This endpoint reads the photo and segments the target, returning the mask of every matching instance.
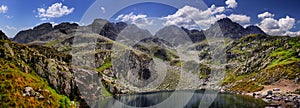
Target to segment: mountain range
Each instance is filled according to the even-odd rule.
[[[299,84],[300,78],[300,37],[274,36],[270,36],[265,33],[257,26],[249,26],[245,28],[237,23],[233,22],[228,18],[224,18],[214,23],[207,30],[190,30],[182,27],[172,26],[168,26],[161,29],[153,36],[149,31],[140,28],[132,24],[127,24],[123,22],[113,23],[103,19],[96,19],[92,24],[85,26],[79,26],[78,24],[65,22],[54,26],[49,23],[45,23],[28,30],[20,31],[13,39],[9,40],[1,30],[0,35],[0,50],[1,94],[6,94],[0,96],[5,104],[1,102],[0,106],[5,107],[16,106],[20,105],[26,107],[44,106],[59,107],[70,107],[74,106],[87,107],[92,104],[103,98],[120,94],[124,94],[179,89],[214,89],[218,87],[232,91],[255,92],[263,89],[265,85],[270,85],[282,79],[292,80],[294,83]],[[183,47],[183,53],[192,53],[188,56],[182,56],[180,43],[188,42],[191,41],[190,45]],[[215,80],[213,75],[215,70],[220,71],[222,75]],[[222,56],[224,59],[217,58]]]
[[[49,23],[45,23],[37,26],[32,29],[22,31],[17,34],[12,40],[17,42],[20,43],[29,43],[35,41],[47,41],[55,39],[58,37],[62,37],[69,34],[76,32],[77,28],[85,28],[86,32],[91,32],[96,33],[102,36],[104,36],[112,40],[115,40],[119,33],[125,28],[133,25],[129,25],[123,22],[113,23],[106,21],[108,20],[100,19],[96,19],[93,23],[87,26],[82,26],[82,27],[75,23],[63,23],[56,25],[52,28],[53,25]],[[182,27],[181,29],[184,30],[193,42],[200,42],[206,39],[206,36],[213,37],[221,37],[225,38],[238,39],[244,36],[251,34],[262,34],[266,35],[259,27],[255,26],[252,25],[245,28],[237,23],[233,22],[228,18],[224,18],[224,19],[219,20],[215,23],[209,28],[205,30],[198,30],[194,29],[190,30],[187,29]],[[137,30],[141,28],[136,27],[135,30],[130,30],[133,31],[139,31]],[[220,31],[217,34],[216,31]],[[155,34],[159,36],[159,33]],[[149,31],[144,31],[147,32]],[[151,34],[146,34],[149,35]]]

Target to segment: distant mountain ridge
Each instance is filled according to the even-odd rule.
[[[234,22],[228,18],[224,18],[219,20],[211,26],[211,27],[204,31],[205,36],[218,37],[222,36],[226,38],[239,39],[243,37],[244,36],[251,34],[261,34],[265,35],[266,33],[262,31],[259,27],[255,26],[249,26],[246,28],[245,28],[239,24],[235,22]],[[219,28],[223,32],[221,33],[217,32]]]
[[[19,43],[29,43],[35,41],[49,41],[58,37],[63,37],[66,35],[76,32],[76,29],[85,28],[84,30],[87,32],[92,32],[106,37],[110,39],[115,40],[117,37],[122,31],[124,29],[129,26],[125,22],[121,22],[113,23],[108,21],[104,19],[95,19],[92,24],[91,24],[87,26],[79,26],[78,24],[65,22],[54,26],[53,28],[53,25],[49,23],[45,23],[37,26],[32,29],[21,31],[11,40],[18,42]],[[191,30],[181,27],[181,28],[190,38],[192,42],[201,42],[201,41],[206,39],[206,37],[221,37],[235,39],[239,39],[243,37],[244,36],[251,34],[263,34],[265,35],[266,33],[262,31],[259,27],[252,25],[245,28],[239,24],[231,21],[229,18],[225,18],[219,20],[213,24],[206,30],[194,30],[196,29]],[[132,29],[134,30],[141,31],[140,28],[135,28],[137,29]]]
[[[251,34],[261,34],[265,35],[267,34],[258,27],[253,25],[251,25],[245,28],[244,27],[228,18],[224,18],[219,20],[210,26],[208,29],[204,30],[189,30],[185,28],[182,27],[182,28],[189,36],[193,42],[201,42],[201,41],[206,39],[206,37],[214,37],[219,38],[221,37],[235,39],[239,39],[243,37],[244,36]]]
[[[42,24],[37,26],[32,29],[24,30],[19,32],[12,40],[17,42],[20,43],[29,43],[37,40],[42,41],[46,41],[50,40],[55,39],[55,37],[68,34],[74,32],[78,26],[78,24],[74,23],[62,23],[57,25],[53,27],[54,26],[50,23],[44,23]]]

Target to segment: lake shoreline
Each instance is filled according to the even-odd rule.
[[[268,91],[265,90],[263,90],[256,92],[244,93],[246,92],[238,92],[227,90],[222,90],[224,89],[219,90],[207,89],[191,89],[173,90],[168,90],[152,91],[133,93],[134,94],[153,94],[161,92],[181,92],[190,91],[196,93],[200,91],[200,92],[204,92],[207,90],[215,91],[216,93],[220,94],[229,94],[245,96],[251,97],[254,99],[258,99],[263,101],[267,103],[266,107],[300,107],[300,94],[298,94],[287,92],[279,92],[277,87],[276,89],[275,87],[273,91],[273,89],[268,89]],[[266,93],[269,91],[269,92],[272,91],[271,95]],[[121,94],[121,96],[124,95],[132,95],[130,94]],[[277,89],[277,91],[275,90]]]
[[[267,103],[260,99],[253,98],[250,96],[241,95],[227,92],[221,92],[220,90],[200,89],[190,89],[188,90],[167,90],[159,91],[143,92],[132,94],[121,94],[116,96],[115,99],[121,102],[122,103],[132,106],[138,105],[140,107],[145,107],[149,105],[151,106],[154,105],[158,104],[171,97],[174,98],[174,96],[179,98],[172,101],[167,101],[170,102],[179,103],[176,101],[187,101],[186,106],[189,107],[198,107],[199,104],[200,106],[201,101],[205,101],[206,98],[203,98],[203,96],[207,97],[213,97],[213,102],[209,105],[213,108],[217,108],[222,107],[227,108],[243,106],[246,108],[252,108],[248,106],[263,108],[267,105]],[[173,105],[171,104],[165,104],[168,105]],[[185,105],[181,103],[180,105]],[[213,94],[217,93],[217,95]],[[139,103],[142,102],[143,104]],[[190,99],[188,100],[185,99]]]

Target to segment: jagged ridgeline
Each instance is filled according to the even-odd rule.
[[[32,29],[21,31],[11,41],[1,31],[0,36],[0,46],[1,96],[0,107],[22,106],[26,107],[45,106],[57,107],[62,106],[71,107],[76,105],[82,107],[93,104],[94,102],[103,98],[118,94],[126,94],[130,93],[180,89],[199,89],[212,87],[210,79],[212,70],[219,67],[226,67],[224,72],[226,75],[218,84],[227,89],[239,91],[257,91],[263,88],[263,85],[269,85],[281,79],[289,79],[299,83],[300,53],[300,37],[293,37],[269,36],[256,26],[249,26],[245,28],[227,18],[218,21],[206,30],[191,30],[174,26],[169,26],[162,29],[154,36],[148,31],[133,25],[122,22],[116,23],[112,23],[102,19],[97,19],[91,24],[87,26],[80,26],[74,23],[62,23],[54,26],[49,23],[42,24]],[[191,39],[192,44],[187,48],[188,52],[194,52],[197,60],[193,61],[187,61],[180,59],[180,56],[176,50],[176,44],[168,43],[169,40],[164,40],[159,37],[166,36],[171,36],[172,31],[182,31]],[[225,39],[225,51],[226,60],[219,63],[213,63],[212,50],[208,43],[212,41],[216,42]],[[139,37],[148,37],[137,42],[131,46],[124,44],[118,39],[118,35],[131,33]],[[181,67],[187,67],[183,71],[181,73]],[[205,37],[213,37],[208,41]],[[179,79],[185,80],[179,84]],[[211,65],[216,64],[220,66]]]

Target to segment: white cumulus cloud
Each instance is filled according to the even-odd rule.
[[[275,15],[269,12],[263,12],[265,13],[258,14],[258,18],[262,19],[267,18],[273,18]]]
[[[227,8],[236,8],[238,3],[237,4],[236,0],[226,0],[225,4],[227,5]]]
[[[251,20],[250,16],[239,14],[232,14],[226,17],[230,18],[233,22],[241,23],[240,24],[250,23],[250,18]]]
[[[250,23],[250,21],[251,17],[246,15],[240,14],[231,14],[228,16],[224,14],[218,14],[220,15],[216,15],[216,19],[219,19],[217,20],[224,18],[228,18],[232,20],[234,22],[235,22],[245,25],[250,25],[246,23]]]
[[[300,31],[296,31],[296,32],[291,31],[291,30],[295,25],[296,21],[295,19],[288,16],[286,16],[286,17],[278,19],[279,20],[272,18],[266,18],[262,19],[262,20],[258,26],[268,34],[273,35],[277,35],[281,36],[282,35],[286,35],[293,36],[300,35]]]
[[[115,19],[123,22],[125,22],[137,25],[139,27],[143,27],[148,25],[152,25],[153,23],[153,21],[150,21],[147,17],[147,15],[140,14],[138,15],[134,15],[132,11],[130,14],[122,14],[120,15]]]
[[[283,35],[292,36],[300,36],[300,31],[293,32],[289,31],[288,31]]]
[[[47,9],[43,8],[39,8],[37,9],[38,13],[38,17],[42,18],[40,19],[42,20],[46,20],[52,18],[56,18],[61,17],[65,15],[67,15],[73,12],[74,10],[74,8],[69,8],[66,6],[65,6],[61,3],[55,3],[53,4],[49,7]]]
[[[161,18],[167,21],[163,24],[166,25],[174,25],[181,26],[187,28],[200,28],[197,26],[201,26],[199,27],[205,29],[207,28],[217,20],[218,19],[214,16],[216,15],[224,12],[225,10],[225,8],[221,6],[222,7],[217,7],[214,5],[211,6],[211,7],[205,10],[200,10],[194,7],[189,6],[185,6],[177,11],[175,14]]]
[[[207,29],[212,24],[216,22],[217,20],[228,17],[229,18],[233,21],[241,24],[245,24],[250,23],[250,21],[251,17],[246,15],[238,14],[231,14],[228,16],[224,14],[225,10],[225,7],[219,6],[221,7],[215,7],[217,6],[213,5],[211,7],[205,10],[200,10],[194,7],[189,6],[185,6],[177,11],[175,14],[166,16],[167,17],[161,18],[167,21],[163,24],[166,25],[175,25],[184,27],[189,29],[198,28]]]
[[[1,5],[0,8],[0,13],[6,13],[8,10],[8,6],[4,5]]]
[[[286,16],[286,18],[280,18],[278,22],[278,23],[280,27],[281,28],[286,31],[292,29],[294,27],[296,20],[293,18],[288,17],[290,16]]]

